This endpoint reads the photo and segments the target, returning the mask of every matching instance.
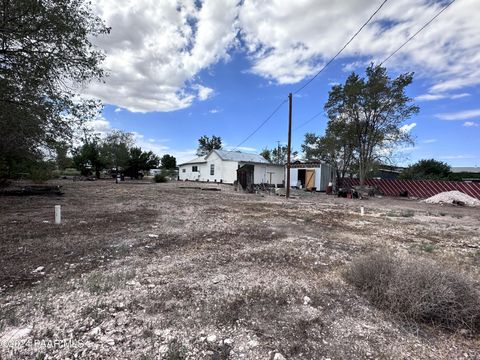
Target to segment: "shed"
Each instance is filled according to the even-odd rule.
[[[316,191],[326,191],[328,185],[335,182],[335,172],[332,166],[321,161],[309,162],[300,162],[298,161],[291,164],[290,169],[290,181],[291,187],[304,188]]]

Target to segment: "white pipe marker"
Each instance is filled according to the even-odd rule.
[[[61,224],[61,205],[55,205],[55,224]]]

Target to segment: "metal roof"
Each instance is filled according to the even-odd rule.
[[[189,161],[178,165],[179,166],[191,164],[205,163],[206,161],[204,156],[201,156]]]
[[[213,150],[207,155],[206,159],[212,152],[216,152],[219,157],[223,160],[228,161],[233,161],[251,163],[257,163],[270,164],[270,162],[260,155],[256,154],[248,154],[234,151],[218,150]]]
[[[453,173],[467,172],[476,173],[480,173],[480,167],[452,167],[451,169]]]
[[[203,157],[199,157],[184,163],[177,165],[179,166],[192,164],[205,163],[207,158],[214,152],[224,161],[233,161],[249,163],[255,163],[270,164],[270,162],[260,155],[256,154],[250,154],[233,151],[219,150],[212,150],[209,154]]]

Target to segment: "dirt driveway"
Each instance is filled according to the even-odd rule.
[[[0,358],[45,358],[198,359],[463,359],[480,358],[480,340],[463,332],[448,333],[431,326],[407,323],[376,309],[359,293],[343,280],[342,273],[351,261],[359,256],[384,249],[395,254],[425,257],[454,267],[480,280],[480,209],[423,204],[415,200],[383,199],[358,200],[340,199],[322,194],[306,194],[290,200],[277,196],[242,194],[227,185],[184,183],[157,184],[131,181],[116,185],[113,181],[79,182],[62,181],[64,197],[0,197]],[[53,225],[53,207],[62,204],[63,225]],[[196,186],[217,188],[222,191],[201,190]],[[365,207],[365,216],[360,215],[360,206]]]

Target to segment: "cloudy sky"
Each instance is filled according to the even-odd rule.
[[[215,134],[222,137],[227,149],[235,148],[257,127],[288,94],[305,84],[346,42],[381,4],[384,0],[295,0],[207,0],[203,1],[177,0],[94,0],[94,9],[111,29],[110,35],[95,39],[95,43],[106,52],[107,57],[103,65],[110,75],[103,83],[93,83],[83,90],[86,94],[100,98],[106,104],[102,118],[92,125],[102,131],[115,128],[133,132],[140,146],[160,154],[171,153],[181,162],[193,158],[199,136]],[[480,166],[480,3],[476,0],[456,0],[444,13],[385,64],[392,76],[409,71],[415,72],[414,84],[408,89],[409,94],[421,108],[420,114],[404,123],[416,139],[416,146],[402,149],[402,164],[433,157],[456,166]],[[362,74],[370,62],[379,63],[426,23],[448,2],[427,0],[389,0],[337,60],[294,98],[293,125],[293,147],[299,151],[305,132],[323,133],[327,122],[322,110],[332,84],[343,82],[352,71]],[[276,115],[241,147],[243,151],[256,152],[286,141],[288,108],[285,104]]]

